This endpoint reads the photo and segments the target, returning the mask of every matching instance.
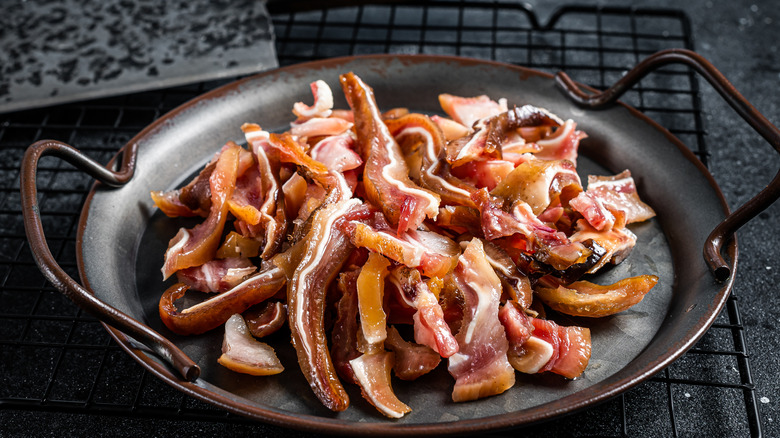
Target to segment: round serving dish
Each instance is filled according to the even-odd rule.
[[[287,67],[237,81],[190,101],[153,123],[132,139],[118,155],[127,178],[113,183],[119,188],[97,182],[83,208],[78,231],[77,258],[84,293],[56,271],[42,251],[33,217],[25,219],[38,264],[55,285],[106,322],[133,332],[138,342],[106,323],[113,338],[145,368],[179,390],[230,411],[278,425],[311,431],[347,434],[460,434],[498,429],[542,421],[606,400],[659,372],[691,347],[711,325],[730,293],[736,266],[736,242],[726,243],[729,276],[719,283],[701,252],[711,233],[729,214],[723,195],[706,169],[678,139],[641,113],[621,103],[598,111],[575,104],[549,74],[495,62],[441,56],[368,56],[333,59]],[[569,382],[555,375],[518,376],[518,383],[504,394],[468,403],[453,403],[450,398],[452,382],[444,366],[415,382],[393,381],[397,395],[414,410],[400,420],[387,420],[360,397],[358,388],[349,388],[352,404],[346,412],[332,413],[318,402],[299,370],[293,349],[282,335],[271,340],[287,370],[280,375],[265,377],[242,376],[218,365],[222,333],[219,329],[203,335],[184,337],[173,334],[161,322],[156,308],[160,296],[169,284],[163,283],[160,270],[168,241],[184,222],[167,218],[155,209],[148,192],[178,188],[227,141],[242,142],[241,123],[256,122],[272,132],[288,129],[293,102],[310,100],[309,83],[320,78],[329,83],[336,97],[336,107],[347,107],[338,84],[338,75],[352,70],[373,87],[380,109],[403,107],[429,113],[440,112],[437,96],[441,93],[503,97],[511,104],[531,104],[545,108],[565,119],[572,118],[589,137],[581,142],[579,168],[584,178],[588,173],[613,174],[630,168],[643,198],[659,215],[647,223],[631,225],[639,239],[635,250],[624,263],[599,275],[594,281],[607,283],[630,275],[657,274],[661,280],[644,301],[624,313],[591,321],[573,318],[561,322],[591,327],[593,338],[593,357],[583,377]],[[53,152],[75,162],[71,152]],[[35,164],[30,157],[33,189]]]

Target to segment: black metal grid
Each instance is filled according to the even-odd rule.
[[[84,314],[47,283],[39,273],[25,241],[18,193],[20,160],[25,148],[38,139],[53,138],[69,142],[104,163],[133,135],[166,111],[224,82],[212,82],[0,116],[0,344],[0,409],[107,414],[138,418],[171,418],[206,422],[245,423],[249,422],[179,393],[152,377],[119,349],[93,317]],[[375,4],[287,13],[289,5],[271,4],[276,31],[279,60],[282,65],[335,56],[374,53],[420,53],[462,55],[508,62],[551,72],[564,69],[576,80],[603,90],[646,55],[670,47],[694,48],[688,18],[680,11],[615,8],[568,7],[559,10],[545,23],[540,23],[533,11],[517,3],[440,1],[391,5]],[[761,427],[737,298],[732,295],[717,321],[695,348],[651,380],[608,402],[548,424],[522,430],[550,435],[648,436],[725,435],[761,435]],[[697,154],[706,165],[708,156],[696,78],[685,68],[668,68],[646,79],[623,99],[671,130]],[[78,216],[91,180],[60,160],[44,158],[40,164],[38,182],[41,211],[51,250],[65,270],[75,277],[75,239]]]

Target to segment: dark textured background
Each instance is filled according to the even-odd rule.
[[[780,109],[778,105],[780,78],[777,35],[780,28],[780,14],[772,1],[738,2],[686,2],[659,0],[635,2],[579,2],[577,4],[658,7],[682,9],[690,16],[696,50],[712,61],[752,103],[774,123],[780,125]],[[780,226],[780,205],[776,204],[739,232],[740,264],[737,271],[735,289],[746,329],[747,345],[765,436],[780,436],[780,393],[777,327],[780,323],[779,296],[780,265],[777,261]],[[732,207],[743,203],[772,178],[780,166],[780,158],[758,135],[751,133],[747,127],[704,82],[700,81],[707,144],[711,152],[710,169]],[[255,425],[108,416],[11,410],[1,410],[0,415],[0,435],[16,436],[109,435],[116,436],[234,434],[277,434],[278,430]],[[740,407],[742,399],[714,401],[719,396],[703,389],[684,394],[677,406],[681,416],[688,412],[707,418],[701,407],[712,405],[728,411],[730,406]],[[682,429],[681,436],[712,436],[711,429],[725,436],[733,436],[724,431],[746,429],[729,424],[744,422],[744,415],[738,415],[735,408],[734,418],[712,415],[713,421],[725,423],[701,429]],[[606,420],[595,414],[583,417],[587,422],[576,430],[558,431],[560,435],[596,435],[600,429],[589,425]],[[571,3],[559,1],[531,1],[542,21],[557,7]],[[653,413],[647,413],[646,430],[632,431],[635,436],[670,436],[674,431],[654,429]],[[684,372],[689,363],[686,357],[674,365],[676,372]],[[127,383],[119,379],[113,382],[120,391]],[[121,370],[122,358],[110,359]],[[109,394],[113,387],[107,386],[99,390]],[[659,389],[659,397],[663,397],[663,389]]]

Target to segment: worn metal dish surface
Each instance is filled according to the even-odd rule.
[[[79,265],[83,282],[101,299],[165,335],[201,366],[201,377],[193,383],[185,382],[152,354],[138,348],[117,330],[109,329],[117,341],[146,368],[178,389],[229,410],[275,424],[307,430],[353,434],[462,433],[500,428],[544,420],[608,399],[656,373],[687,350],[709,327],[730,292],[731,281],[716,283],[701,254],[708,233],[726,216],[726,207],[719,189],[703,166],[675,137],[636,111],[620,104],[600,111],[577,109],[556,87],[550,75],[508,65],[461,58],[421,56],[374,56],[328,60],[284,68],[235,82],[189,102],[151,125],[130,142],[139,144],[136,174],[129,184],[114,190],[97,185],[84,208],[79,233]],[[337,107],[347,107],[338,84],[339,73],[354,71],[373,87],[381,109],[401,107],[439,114],[438,94],[505,96],[510,104],[535,104],[576,122],[589,136],[581,145],[579,168],[583,179],[588,173],[611,174],[630,168],[643,198],[659,213],[656,219],[630,227],[639,237],[635,250],[624,263],[597,276],[595,281],[606,283],[631,275],[657,274],[661,281],[640,304],[616,316],[592,320],[559,317],[560,322],[591,327],[594,352],[584,376],[571,382],[552,374],[526,376],[518,373],[517,385],[503,394],[468,403],[451,402],[452,381],[443,362],[435,372],[412,383],[394,380],[397,395],[414,410],[401,420],[388,420],[362,399],[357,388],[350,388],[351,407],[343,413],[332,413],[319,403],[300,371],[287,333],[279,333],[269,341],[275,347],[286,369],[280,376],[256,377],[237,374],[218,365],[222,333],[219,329],[200,336],[180,337],[167,330],[156,313],[159,297],[170,283],[163,283],[160,271],[167,242],[185,222],[167,218],[155,209],[149,195],[150,190],[172,189],[186,182],[228,140],[242,142],[241,123],[256,122],[269,130],[287,130],[293,102],[311,100],[308,83],[323,78],[334,91]],[[736,248],[733,243],[727,248],[735,261]]]

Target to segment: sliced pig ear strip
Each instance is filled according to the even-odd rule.
[[[129,182],[134,173],[137,150],[137,144],[131,144],[122,152],[118,171],[111,170],[114,164],[104,167],[67,144],[51,140],[42,140],[30,146],[25,153],[20,174],[22,208],[26,233],[36,262],[44,276],[58,290],[76,304],[103,322],[121,331],[147,346],[172,367],[187,381],[197,380],[200,374],[200,368],[184,353],[171,342],[152,329],[98,299],[88,290],[69,276],[57,263],[48,247],[41,220],[37,197],[36,176],[39,159],[44,156],[51,155],[61,158],[108,186],[119,187]]]
[[[599,109],[612,105],[627,91],[652,71],[669,64],[685,64],[705,78],[734,110],[780,154],[780,130],[770,122],[738,92],[730,82],[708,61],[700,55],[692,51],[684,49],[668,49],[656,53],[646,58],[605,91],[589,95],[581,90],[577,84],[564,72],[558,72],[555,78],[557,86],[575,103],[580,106]],[[780,170],[770,183],[754,197],[724,219],[709,235],[704,246],[704,258],[718,281],[726,281],[731,275],[731,271],[721,252],[723,246],[738,229],[771,205],[780,197]]]

